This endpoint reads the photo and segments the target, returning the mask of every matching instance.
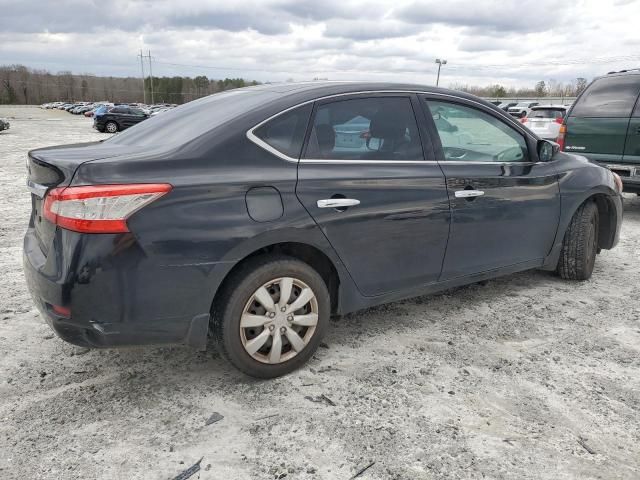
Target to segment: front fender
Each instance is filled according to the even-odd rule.
[[[561,204],[561,211],[557,233],[552,248],[544,262],[544,268],[550,270],[555,269],[561,251],[565,233],[574,214],[583,203],[590,199],[600,202],[599,209],[608,213],[606,223],[600,223],[607,228],[600,228],[604,236],[601,240],[600,247],[607,249],[613,248],[617,243],[623,217],[622,196],[617,192],[612,173],[607,169],[591,162],[587,159],[580,156],[562,153],[560,165],[559,181]]]

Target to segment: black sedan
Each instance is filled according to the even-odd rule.
[[[616,246],[622,221],[621,181],[616,174],[577,155],[559,152],[556,144],[540,139],[496,106],[464,93],[416,85],[340,83],[310,83],[258,86],[221,93],[180,106],[102,142],[39,149],[29,152],[29,185],[34,205],[24,243],[24,268],[32,296],[53,329],[66,341],[91,347],[182,342],[203,350],[211,336],[228,361],[247,374],[268,379],[291,371],[310,359],[329,325],[330,316],[529,269],[550,270],[571,281],[590,278],[598,251]]]
[[[94,128],[101,132],[115,133],[130,127],[150,117],[145,112],[138,108],[126,106],[115,106],[103,114],[102,115],[94,116]]]

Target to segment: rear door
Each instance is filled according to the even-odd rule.
[[[449,230],[449,206],[444,176],[433,156],[433,150],[424,129],[425,117],[414,94],[383,94],[371,94],[339,96],[316,102],[304,153],[299,163],[297,193],[299,199],[322,230],[347,268],[362,294],[369,296],[403,290],[437,281],[440,274]],[[420,139],[425,140],[424,150]]]
[[[565,137],[565,151],[577,153],[597,161],[613,163],[622,162],[630,117],[640,91],[640,75],[613,75],[596,79],[578,99],[570,111],[566,122],[567,130]]]
[[[539,266],[552,247],[558,225],[560,210],[559,186],[553,162],[537,163],[536,142],[528,139],[521,128],[514,125],[486,106],[472,101],[433,94],[423,96],[424,105],[432,121],[433,137],[440,139],[435,152],[445,175],[451,208],[451,230],[440,280],[447,280],[504,267],[528,268]]]

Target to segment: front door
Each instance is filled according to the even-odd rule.
[[[441,277],[441,281],[510,266],[540,266],[552,247],[558,226],[560,210],[559,188],[553,161],[545,163],[538,162],[534,142],[528,142],[525,134],[489,108],[474,102],[461,100],[453,102],[434,95],[423,97],[427,117],[433,119],[430,128],[441,144],[436,146],[436,153],[445,176],[451,208],[451,229]]]
[[[441,169],[433,159],[433,150],[430,143],[425,143],[424,153],[421,138],[428,138],[423,128],[425,119],[415,96],[411,94],[370,94],[337,97],[316,102],[310,131],[298,170],[297,196],[320,227],[348,270],[362,294],[372,296],[418,286],[437,281],[440,273],[449,230],[449,210],[446,186]]]

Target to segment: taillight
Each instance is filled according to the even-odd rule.
[[[557,123],[561,125],[563,124],[564,119],[562,118],[555,118],[555,123]]]
[[[120,233],[129,231],[126,220],[135,212],[172,190],[171,184],[126,184],[124,185],[99,185],[55,188],[46,194],[44,206],[44,216],[53,223],[65,229],[83,233]]]
[[[560,150],[564,152],[565,140],[565,136],[567,129],[566,124],[562,123],[559,130],[559,134],[557,140],[558,145],[560,146]]]
[[[521,123],[524,124],[528,122],[528,118],[526,117],[522,117],[520,120]]]

